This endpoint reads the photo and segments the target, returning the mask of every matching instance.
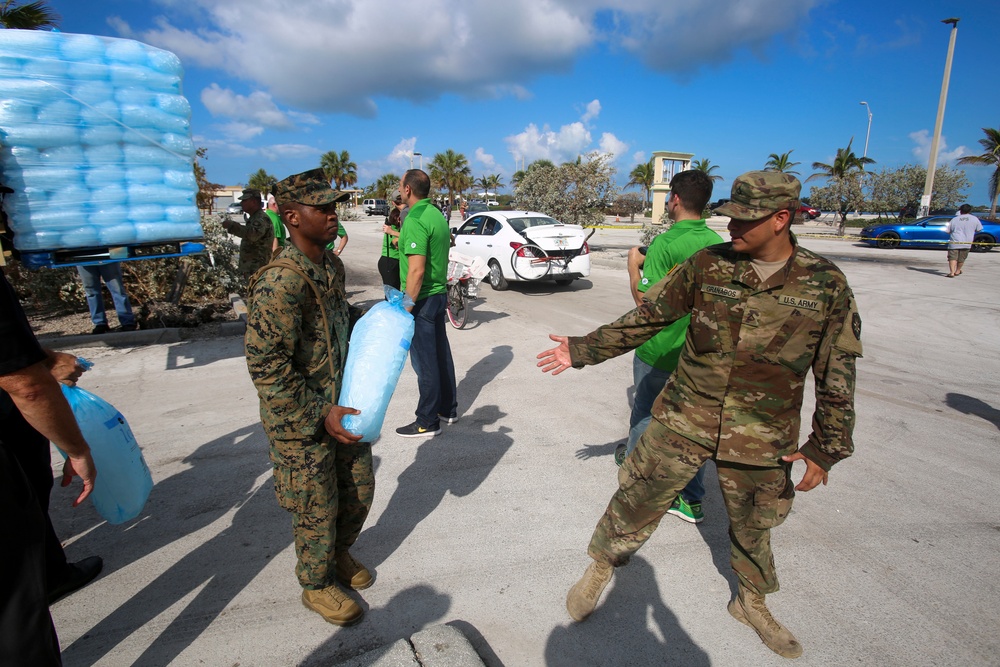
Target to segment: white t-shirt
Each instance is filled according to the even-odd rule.
[[[954,218],[947,224],[945,229],[949,232],[949,238],[948,249],[971,249],[971,245],[974,240],[975,234],[983,229],[981,222],[978,218],[970,214],[960,214]]]

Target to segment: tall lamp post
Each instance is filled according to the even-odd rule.
[[[957,25],[960,18],[950,18],[941,21],[952,26],[937,114],[934,132],[931,147],[923,196],[922,196],[919,216],[923,217],[929,215],[937,158],[949,83],[954,51],[957,35]]]
[[[861,101],[860,104],[866,107],[867,114],[868,118],[868,123],[866,135],[866,139],[864,149],[863,157],[867,157],[867,153],[869,142],[872,119],[873,115],[871,111],[870,107],[867,101]]]

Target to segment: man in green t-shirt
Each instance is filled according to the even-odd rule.
[[[414,302],[411,312],[415,319],[415,329],[410,351],[411,362],[417,376],[419,396],[415,422],[395,430],[402,437],[432,437],[441,433],[440,422],[452,424],[458,421],[455,372],[445,325],[445,313],[447,302],[447,274],[451,235],[445,217],[429,200],[430,178],[421,169],[411,169],[404,174],[399,187],[402,202],[410,207],[399,233],[399,255],[401,288]]]
[[[274,231],[274,243],[272,247],[272,254],[285,246],[287,235],[284,225],[281,220],[278,210],[278,206],[273,194],[268,194],[265,212],[272,223]]]
[[[721,236],[708,228],[701,214],[712,195],[712,181],[703,171],[691,170],[675,175],[670,184],[670,192],[666,203],[668,216],[674,223],[669,230],[657,236],[643,253],[639,246],[629,251],[628,264],[631,292],[636,305],[641,305],[644,292],[663,278],[675,267],[703,248],[723,242]],[[664,328],[654,337],[635,350],[633,373],[635,390],[627,444],[619,445],[614,454],[619,467],[635,448],[639,438],[650,424],[653,404],[676,368],[691,317],[687,316]],[[704,517],[701,506],[704,495],[704,468],[701,468],[674,501],[668,512],[688,522],[700,523]]]

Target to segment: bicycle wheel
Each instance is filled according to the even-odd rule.
[[[454,328],[459,329],[463,328],[466,324],[468,309],[467,301],[460,282],[448,286],[447,297],[447,315],[450,322]]]
[[[550,271],[552,258],[541,248],[537,244],[529,243],[515,249],[511,257],[511,265],[514,272],[521,280],[532,281],[544,278]]]

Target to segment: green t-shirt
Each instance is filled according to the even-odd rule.
[[[399,260],[399,254],[397,237],[395,237],[389,234],[384,234],[384,236],[381,255],[387,257]],[[400,230],[400,225],[389,225],[392,230],[399,232]],[[385,224],[388,224],[388,217]]]
[[[337,233],[338,239],[346,236],[346,231],[342,224],[341,225],[338,220],[338,231]],[[327,245],[326,249],[330,250],[334,250],[338,245],[338,241],[332,241]]]
[[[278,242],[279,247],[284,247],[286,244],[286,231],[278,213],[269,209],[265,209],[265,212],[271,221],[274,229],[274,235]]]
[[[437,294],[447,293],[447,281],[448,257],[451,244],[451,237],[447,222],[441,212],[431,204],[429,199],[422,199],[411,207],[400,230],[399,244],[401,288],[405,292],[408,270],[408,255],[425,255],[427,264],[418,300]]]
[[[708,228],[704,219],[676,221],[670,229],[656,237],[648,247],[643,267],[643,277],[636,288],[643,293],[666,276],[674,266],[683,262],[703,248],[724,242],[720,235]],[[658,334],[635,350],[636,356],[642,361],[660,370],[670,372],[676,368],[691,316],[686,316],[664,328]]]

